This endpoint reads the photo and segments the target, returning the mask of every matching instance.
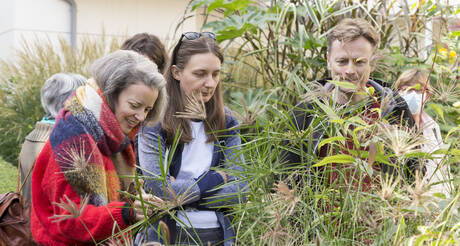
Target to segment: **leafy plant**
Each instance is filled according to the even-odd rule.
[[[17,163],[17,159],[21,145],[28,133],[35,127],[35,123],[43,117],[44,113],[40,100],[40,93],[41,87],[46,80],[55,73],[64,72],[68,72],[79,73],[86,77],[89,77],[89,65],[95,60],[104,55],[119,48],[119,41],[115,39],[111,41],[107,41],[104,36],[98,39],[82,38],[80,47],[73,51],[65,39],[60,39],[58,45],[49,41],[23,42],[22,48],[16,51],[14,62],[0,61],[0,98],[3,103],[0,106],[0,132],[2,136],[0,154],[5,160],[11,163]]]

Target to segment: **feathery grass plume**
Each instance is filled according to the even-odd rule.
[[[91,192],[95,194],[106,194],[106,187],[100,181],[104,179],[104,172],[100,169],[104,168],[99,165],[92,165],[90,161],[93,155],[93,150],[89,150],[86,148],[85,139],[79,138],[74,140],[63,148],[63,153],[59,153],[56,158],[58,162],[64,163],[63,164],[62,172],[68,181],[74,188],[79,193]]]
[[[312,102],[314,98],[315,99],[318,99],[323,102],[327,101],[331,96],[330,91],[327,91],[326,88],[316,81],[311,81],[313,82],[306,83],[305,86],[306,91],[302,96],[302,100],[305,102]]]
[[[437,83],[437,86],[433,87],[434,93],[433,92],[434,100],[438,100],[442,102],[447,104],[450,102],[455,102],[455,101],[460,99],[460,88],[457,83],[444,83],[440,82],[442,83]]]
[[[380,117],[382,112],[389,112],[387,111],[397,105],[394,105],[397,101],[395,97],[392,93],[382,93],[380,103]],[[398,97],[399,97],[399,93],[398,95],[395,96]],[[403,101],[405,100],[400,100]]]
[[[412,207],[417,208],[423,208],[426,212],[430,213],[434,210],[429,208],[429,206],[434,206],[435,208],[439,207],[433,199],[434,198],[429,192],[429,188],[427,183],[423,181],[423,175],[418,171],[416,171],[415,176],[415,181],[413,185],[407,185],[407,190],[411,199],[411,203]],[[419,212],[419,209],[415,209],[415,216],[417,216]]]
[[[160,199],[153,202],[148,201],[144,200],[145,203],[154,208],[156,212],[161,212],[163,213],[168,211],[174,208],[176,208],[188,203],[190,201],[196,198],[197,195],[193,195],[191,191],[191,187],[187,188],[181,195],[177,195],[173,189],[172,186],[168,185],[167,184],[166,189],[167,197],[173,199]]]
[[[89,196],[84,196],[80,203],[80,207],[66,196],[68,195],[64,195],[65,202],[61,197],[60,202],[61,203],[53,202],[53,203],[62,209],[70,213],[68,214],[63,214],[50,216],[50,219],[55,219],[51,222],[55,223],[63,221],[69,219],[78,218],[83,213],[85,208],[87,205],[89,200]]]
[[[176,112],[175,117],[187,119],[194,119],[205,120],[206,118],[206,110],[205,105],[203,101],[202,95],[199,91],[195,91],[190,94],[185,96],[184,108],[185,106],[184,112]]]
[[[167,186],[167,188],[166,188],[169,195],[173,198],[171,201],[167,200],[173,207],[178,207],[188,203],[189,201],[194,200],[197,196],[198,195],[193,195],[191,191],[191,187],[188,187],[181,195],[177,195],[173,189],[172,186]]]
[[[388,175],[382,175],[384,176],[380,176],[380,189],[378,192],[379,197],[383,200],[388,201],[389,201],[394,197],[394,193],[396,188],[400,182],[400,176]]]
[[[287,218],[293,213],[297,203],[300,201],[296,195],[294,190],[290,189],[287,185],[281,182],[279,182],[274,185],[273,190],[275,193],[270,195],[268,200],[269,204],[266,209],[268,213],[270,218],[268,223],[261,221],[258,222],[266,225],[268,231],[261,236],[261,241],[268,241],[268,245],[285,245],[293,239],[288,228],[282,225],[282,220]]]
[[[81,200],[79,206],[64,194],[65,201],[61,198],[59,203],[53,202],[53,204],[57,205],[57,206],[66,211],[70,213],[68,214],[56,214],[52,216],[48,217],[51,219],[55,219],[51,222],[55,223],[70,219],[78,219],[82,224],[86,230],[89,234],[93,242],[96,244],[96,241],[91,232],[87,226],[81,218],[81,216],[83,213],[89,201],[89,196],[85,195]]]
[[[425,139],[417,129],[403,126],[391,125],[380,123],[378,130],[378,135],[384,146],[385,146],[392,150],[397,157],[401,157],[406,154],[411,153],[415,151],[419,148],[426,142]]]
[[[131,199],[140,200],[145,204],[145,206],[151,209],[152,214],[158,214],[160,215],[169,213],[173,209],[181,206],[188,203],[192,200],[196,198],[196,195],[192,195],[191,187],[187,188],[181,195],[177,195],[171,186],[167,185],[165,189],[166,195],[165,193],[165,200],[155,196],[153,200],[147,200],[142,197],[142,194],[147,194],[143,189],[141,184],[138,191],[139,196],[134,195],[125,191],[121,191],[119,192]],[[171,198],[167,200],[166,198]]]
[[[274,210],[277,210],[278,215],[287,216],[291,215],[293,212],[297,203],[299,202],[299,198],[296,195],[294,190],[289,188],[287,185],[281,182],[278,182],[273,189],[275,192],[272,196],[272,205],[278,207]]]
[[[250,111],[244,99],[241,102],[241,106],[243,110],[243,113],[239,113],[238,111],[233,111],[233,112],[235,116],[241,123],[240,127],[241,126],[250,126],[254,124],[258,116],[263,111],[263,107],[259,107],[254,110],[254,112],[250,112]]]
[[[64,172],[80,172],[88,167],[89,161],[91,158],[94,150],[86,157],[85,141],[80,138],[77,142],[73,141],[70,145],[68,145],[63,149],[64,153],[58,153],[57,160],[62,163],[66,164]]]
[[[268,245],[272,246],[279,245],[286,245],[290,244],[288,242],[292,241],[292,237],[289,233],[288,228],[283,227],[278,223],[273,227],[270,226],[263,222],[261,222],[261,223],[266,225],[266,229],[268,229],[268,231],[261,236],[260,241],[263,242],[267,240],[268,240],[267,246]]]
[[[127,237],[122,239],[118,239],[111,237],[113,238],[108,239],[108,241],[103,245],[110,246],[134,246],[134,242],[132,238],[133,237]],[[159,245],[161,245],[160,243]]]

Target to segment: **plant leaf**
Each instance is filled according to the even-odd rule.
[[[442,110],[440,105],[436,104],[429,104],[428,106],[436,111],[436,112],[441,118],[444,123],[446,123],[444,116],[444,114],[443,110]]]
[[[318,149],[322,147],[323,145],[332,143],[338,141],[345,141],[346,139],[345,137],[341,136],[334,136],[336,137],[332,137],[322,140],[318,145]]]
[[[334,163],[343,163],[341,164],[348,163],[353,163],[355,160],[355,158],[349,155],[343,154],[336,154],[338,155],[328,156],[324,158],[320,161],[312,166],[314,167],[318,167],[323,166],[327,164]]]
[[[356,85],[350,82],[334,80],[330,80],[328,81],[335,85],[343,88],[351,89],[355,89],[357,88]]]

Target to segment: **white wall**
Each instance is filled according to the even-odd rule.
[[[11,48],[14,43],[14,29],[15,11],[14,13],[15,7],[15,2],[7,0],[0,0],[0,54],[0,58],[5,58],[9,56]]]
[[[123,39],[139,32],[147,32],[158,36],[169,47],[173,45],[177,38],[182,32],[199,30],[199,24],[194,15],[187,19],[181,29],[177,31],[176,37],[173,37],[175,29],[181,19],[190,0],[75,0],[77,8],[76,21],[77,43],[80,37],[100,36],[104,32],[106,36]],[[20,48],[22,41],[32,41],[48,39],[56,43],[59,36],[70,41],[70,6],[65,0],[0,0],[0,59],[12,59],[14,49]]]
[[[30,41],[45,39],[51,39],[54,43],[59,35],[69,40],[70,21],[69,20],[70,12],[68,4],[61,0],[0,0],[0,59],[4,59],[11,60],[14,53],[14,49],[20,48],[23,40]]]
[[[168,45],[170,40],[174,40],[173,33],[176,26],[182,17],[189,1],[187,0],[76,0],[77,8],[77,32],[79,36],[86,35],[99,35],[103,28],[107,36],[127,37],[140,32],[147,32],[156,35]],[[196,21],[194,17],[187,19],[182,29],[178,31],[179,35],[184,31],[197,31]]]

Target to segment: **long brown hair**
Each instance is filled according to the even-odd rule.
[[[178,112],[184,112],[184,99],[185,95],[182,94],[180,87],[180,82],[173,77],[171,66],[175,65],[178,69],[183,70],[185,66],[193,55],[207,53],[213,53],[223,64],[223,55],[215,40],[203,36],[194,40],[189,40],[185,38],[177,44],[180,46],[175,55],[177,57],[171,57],[171,61],[175,61],[175,64],[169,64],[164,75],[167,82],[168,104],[162,123],[162,127],[165,131],[168,145],[173,143],[177,130],[181,131],[180,143],[187,143],[193,140],[190,125],[190,120],[173,116]],[[219,132],[215,132],[225,128],[225,113],[221,88],[221,83],[218,83],[213,95],[209,101],[205,103],[206,113],[206,117],[205,130],[208,135],[207,141],[210,142],[217,140]]]
[[[167,64],[168,58],[167,52],[163,44],[157,36],[151,34],[145,33],[139,33],[126,40],[122,45],[120,49],[125,50],[132,50],[142,54],[148,57],[152,61],[157,64],[160,73],[164,73],[165,68]]]

